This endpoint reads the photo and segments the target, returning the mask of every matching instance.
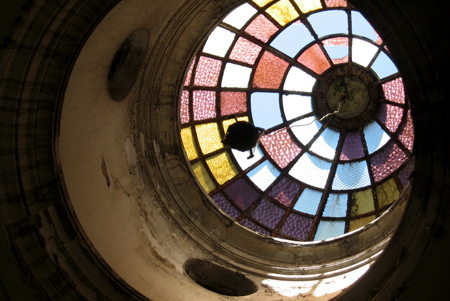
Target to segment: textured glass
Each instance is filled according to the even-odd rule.
[[[230,63],[226,63],[221,86],[223,87],[248,88],[249,78],[253,69]]]
[[[363,17],[361,13],[354,11],[351,12],[352,24],[352,31],[353,35],[357,35],[365,37],[374,41],[374,42],[377,41],[378,35],[368,21]]]
[[[195,73],[194,84],[198,86],[217,86],[219,74],[222,64],[220,60],[209,58],[202,56],[199,60]]]
[[[251,105],[252,119],[255,126],[267,129],[280,124],[282,120],[279,103],[279,93],[257,92],[251,94]],[[270,114],[267,113],[270,112]]]
[[[366,68],[371,61],[376,53],[378,49],[376,46],[366,41],[359,39],[354,38],[352,44],[352,61],[361,65]]]
[[[328,198],[323,214],[324,217],[346,217],[347,209],[348,195],[346,194],[341,194],[331,193]]]
[[[253,81],[253,87],[260,88],[275,89],[279,88],[284,75],[287,68],[289,64],[287,62],[271,53],[266,51],[263,55],[257,66],[254,76]]]
[[[225,183],[237,175],[238,171],[234,164],[231,160],[229,152],[224,152],[214,156],[207,159],[206,162],[210,169],[217,182],[221,185]]]
[[[336,148],[339,141],[340,133],[327,127],[311,146],[310,150],[318,155],[331,160],[335,158]]]
[[[349,45],[348,38],[346,37],[335,37],[337,38],[332,38],[324,40],[322,42],[326,51],[333,62],[335,64],[345,63],[348,62],[349,49]]]
[[[285,211],[286,210],[272,203],[266,199],[263,199],[261,203],[252,211],[251,210],[250,216],[262,224],[270,228],[270,229],[274,229],[278,224],[283,216]]]
[[[392,142],[384,148],[383,151],[377,154],[370,159],[372,171],[373,171],[374,181],[378,182],[386,178],[395,171],[406,161],[407,157],[405,153],[399,148],[397,144]]]
[[[402,120],[403,114],[403,109],[400,107],[387,104],[382,104],[378,113],[378,119],[383,123],[384,123],[387,128],[387,129],[394,134]]]
[[[345,230],[345,221],[332,221],[322,220],[319,224],[314,239],[314,241],[318,241],[323,240],[330,238],[331,238],[344,234]]]
[[[370,216],[354,220],[351,220],[349,223],[349,232],[353,231],[365,226],[366,225],[375,220],[376,216],[374,215],[372,215]]]
[[[325,3],[327,7],[347,7],[347,1],[345,0],[325,0]]]
[[[315,215],[317,211],[322,195],[322,193],[313,189],[305,188],[294,207],[294,210],[312,215]]]
[[[216,91],[212,91],[194,90],[193,93],[193,108],[194,120],[201,120],[208,119],[216,117]]]
[[[247,3],[246,3],[233,10],[223,21],[223,22],[233,26],[236,28],[241,29],[247,22],[257,11],[257,10]]]
[[[270,46],[274,47],[287,55],[293,57],[304,47],[308,44],[313,41],[313,37],[307,27],[298,21],[283,29],[271,43]]]
[[[342,164],[338,164],[335,177],[332,186],[332,190],[347,190],[356,189],[368,186],[371,184],[367,165],[366,161],[361,161],[359,162],[348,163]]]
[[[395,179],[391,179],[376,187],[376,191],[378,200],[379,207],[380,209],[385,207],[385,206],[389,205],[398,199],[400,195],[400,193],[394,180]]]
[[[228,215],[232,218],[235,219],[239,217],[240,216],[240,212],[220,193],[217,194],[212,197],[212,198],[217,205]]]
[[[412,161],[406,165],[398,174],[398,177],[403,187],[407,187],[406,186],[409,182],[410,177],[414,167]]]
[[[235,34],[225,29],[220,27],[216,27],[210,35],[206,42],[204,47],[203,52],[222,57],[224,57],[228,51],[234,39]]]
[[[221,114],[222,116],[243,113],[247,111],[247,97],[245,92],[221,92],[220,97],[221,97],[220,104],[221,110]]]
[[[254,0],[252,1],[258,5],[258,6],[262,7],[271,2],[272,1],[274,0]]]
[[[244,38],[240,37],[239,37],[232,50],[230,55],[230,59],[246,63],[253,65],[261,50],[261,46],[259,46],[251,42]]]
[[[224,191],[233,201],[237,206],[243,210],[247,209],[251,204],[255,201],[259,194],[244,178],[240,178],[224,189]]]
[[[365,190],[353,193],[352,195],[351,212],[351,216],[356,216],[374,211],[375,210],[374,206],[372,188],[370,188]]]
[[[283,26],[285,25],[299,16],[295,9],[291,4],[289,0],[280,0],[266,10],[266,12],[274,18],[279,24]]]
[[[262,158],[263,154],[259,146],[257,146],[255,151],[253,151],[254,157],[250,159],[247,159],[249,155],[249,153],[247,152],[243,152],[233,149],[232,148],[232,152],[235,158],[242,170],[245,170],[257,162]]]
[[[308,20],[312,26],[319,38],[329,35],[334,34],[348,34],[348,21],[347,12],[340,10],[330,10],[328,11],[323,11],[313,14],[308,17]]]
[[[283,95],[283,107],[286,120],[290,120],[294,118],[299,117],[312,112],[313,110],[312,106],[311,97],[309,96],[291,94],[289,95]]]
[[[224,129],[224,133],[227,133],[228,127],[234,123],[236,122],[236,120],[235,118],[231,118],[231,119],[224,120],[222,123],[223,129]],[[249,121],[247,116],[243,116],[245,117],[240,117],[236,119],[239,121]]]
[[[275,180],[280,174],[279,170],[272,164],[268,161],[267,160],[249,172],[248,173],[247,175],[254,184],[263,191],[265,191]]]
[[[269,236],[271,235],[271,233],[262,227],[256,224],[248,219],[244,219],[239,223],[242,225],[254,231],[264,235]]]
[[[303,13],[307,13],[311,11],[317,10],[321,8],[322,8],[322,6],[320,0],[294,0],[297,5]]]
[[[381,128],[379,124],[374,121],[373,121],[367,125],[364,129],[364,134],[369,154],[371,154],[379,149],[385,145],[389,140],[390,139],[386,132]]]
[[[408,117],[407,122],[404,127],[402,131],[398,137],[402,144],[412,152],[413,150],[414,134],[414,130],[412,122],[412,119],[410,115],[410,112],[408,112],[407,119]]]
[[[299,185],[293,181],[286,177],[284,177],[270,190],[269,195],[270,196],[275,199],[280,203],[288,207],[294,199],[300,189],[300,185]]]
[[[296,239],[302,240],[306,240],[312,225],[313,219],[304,217],[297,214],[291,213],[288,217],[281,228],[279,232],[286,235]]]
[[[189,127],[187,128],[183,128],[181,131],[181,136],[184,148],[187,156],[189,160],[192,160],[198,157],[198,155],[194,142],[191,128]]]
[[[245,32],[266,43],[270,38],[278,29],[272,22],[262,15],[260,15],[254,19],[245,30]]]
[[[193,170],[197,178],[204,190],[208,193],[215,189],[216,187],[209,174],[202,162],[199,162],[192,165]]]
[[[297,61],[312,70],[317,74],[321,74],[330,67],[330,65],[325,55],[322,50],[318,44],[314,44],[314,45],[301,54]]]
[[[300,153],[301,149],[294,143],[286,129],[282,129],[263,136],[261,137],[261,143],[264,147],[266,151],[269,155],[275,162],[280,168],[284,168]]]
[[[283,89],[286,90],[304,92],[312,92],[313,87],[316,81],[316,79],[302,70],[296,67],[293,67],[289,70]]]
[[[402,78],[398,78],[394,80],[393,80],[382,85],[385,96],[386,99],[397,103],[404,104],[405,102],[405,93]]]
[[[195,58],[194,58],[191,63],[187,74],[185,80],[184,86],[189,86],[191,81],[193,69],[195,62]]]
[[[180,110],[180,120],[181,124],[188,123],[190,119],[189,112],[189,93],[187,90],[183,90],[182,93],[181,97]]]
[[[391,59],[382,51],[379,54],[371,67],[377,74],[381,79],[392,75],[398,72],[397,68]]]
[[[328,177],[331,166],[331,163],[324,161],[307,153],[300,157],[300,158],[290,171],[289,174],[300,181],[311,186],[319,188],[324,188]]]
[[[344,144],[342,151],[340,155],[340,160],[345,160],[343,161],[358,159],[364,157],[364,152],[361,137],[359,133],[360,132],[349,132],[346,136]]]
[[[210,123],[206,124],[196,125],[197,138],[199,142],[201,150],[202,150],[203,154],[207,154],[217,150],[223,147],[221,140],[217,123]]]
[[[314,135],[316,135],[322,126],[322,125],[319,121],[314,118],[316,117],[310,117],[303,119],[294,123],[290,126],[293,133],[302,144],[304,145],[308,144],[310,142]]]

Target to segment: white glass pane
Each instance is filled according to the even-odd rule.
[[[270,45],[275,48],[289,56],[293,57],[304,47],[308,44],[313,41],[313,37],[307,28],[302,23],[296,22],[286,28],[274,39]]]
[[[348,16],[346,12],[341,10],[329,10],[331,11],[326,11],[315,13],[309,16],[308,20],[312,26],[319,38],[323,37],[327,35],[336,34],[348,34]]]
[[[326,239],[335,237],[344,234],[345,228],[345,221],[321,221],[318,226],[318,228],[316,234],[314,238],[314,241],[324,240]]]
[[[347,212],[347,208],[348,196],[347,194],[338,194],[334,193],[329,195],[323,214],[323,216],[328,217],[345,217]]]
[[[340,133],[334,130],[328,128],[324,130],[324,131],[312,145],[310,150],[321,156],[331,160],[334,158],[340,135]]]
[[[352,49],[352,58],[353,62],[355,62],[365,67],[367,67],[370,62],[379,48],[369,42],[363,41],[364,40],[354,38],[353,40]]]
[[[296,203],[294,207],[294,210],[313,215],[315,215],[321,199],[322,193],[318,191],[307,188],[305,188],[300,197]]]
[[[284,86],[284,90],[304,92],[311,92],[315,83],[316,79],[310,75],[306,73],[300,69],[296,67],[292,67],[289,72],[286,78],[286,80]]]
[[[349,48],[348,46],[338,45],[325,45],[324,47],[331,59],[341,59],[349,55]]]
[[[250,171],[247,175],[253,183],[257,186],[263,191],[265,191],[280,174],[280,173],[276,167],[272,165],[269,161],[266,160],[266,161],[261,164],[254,169]]]
[[[232,148],[232,152],[235,158],[242,170],[246,169],[258,161],[262,158],[263,154],[259,146],[259,144],[254,152],[254,157],[249,159],[246,159],[250,156],[248,151],[242,152],[238,150]]]
[[[370,39],[374,41],[374,42],[377,41],[378,37],[375,31],[368,21],[361,15],[361,13],[354,11],[352,11],[352,31],[353,35],[357,35],[365,37]]]
[[[341,164],[338,164],[335,177],[332,186],[332,190],[344,190],[355,189],[365,187],[370,185],[370,179],[367,165],[366,161],[362,161],[358,162]]]
[[[235,27],[236,28],[241,29],[246,23],[257,11],[257,10],[247,3],[245,3],[234,10],[222,21],[224,22]]]
[[[298,161],[293,167],[290,171],[289,174],[297,179],[302,182],[311,186],[323,189],[325,186],[331,166],[332,164],[311,155],[306,152]]]
[[[373,121],[367,125],[364,130],[364,133],[367,146],[369,154],[373,153],[374,152],[382,147],[388,142],[390,138],[386,132],[381,128],[379,124],[374,121]]]
[[[225,56],[233,41],[235,36],[235,34],[221,27],[217,27],[211,34],[208,39],[203,49],[203,52],[218,56],[223,57]]]
[[[256,127],[260,127],[266,129],[268,129],[281,123],[282,123],[281,113],[280,109],[279,100],[279,93],[258,92],[251,94],[251,109],[253,122]]]
[[[287,120],[290,120],[297,117],[302,116],[309,113],[313,111],[312,104],[310,96],[295,95],[291,94],[292,95],[283,95],[283,107],[285,116]]]
[[[380,53],[376,59],[371,67],[377,74],[380,78],[381,79],[396,73],[399,71],[393,62],[384,52],[380,52]]]
[[[249,80],[252,69],[250,68],[230,63],[226,63],[222,81],[222,87],[226,87],[247,88],[248,86]]]
[[[314,135],[318,132],[322,125],[315,117],[309,117],[293,123],[290,127],[293,133],[297,138],[299,141],[305,145],[310,142]]]

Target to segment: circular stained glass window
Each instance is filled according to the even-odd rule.
[[[344,0],[252,0],[244,3],[232,11],[214,29],[193,59],[186,76],[181,96],[180,111],[181,136],[187,157],[200,184],[216,205],[236,222],[263,235],[291,240],[314,241],[332,238],[355,230],[373,221],[385,212],[398,198],[407,185],[413,164],[412,149],[414,137],[412,122],[402,79],[383,41],[364,17]],[[242,152],[222,143],[229,126],[237,121],[245,121],[264,129],[250,159],[249,152]]]

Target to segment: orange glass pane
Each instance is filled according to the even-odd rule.
[[[253,87],[279,89],[280,85],[285,72],[289,64],[287,62],[271,53],[266,51],[263,55],[256,69],[254,78],[253,83]]]
[[[325,55],[322,50],[318,44],[315,44],[309,48],[298,58],[298,62],[304,65],[318,74],[322,73],[329,68],[330,68],[330,65]]]

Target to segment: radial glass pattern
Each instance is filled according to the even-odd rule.
[[[395,202],[407,184],[412,168],[412,149],[414,134],[409,106],[401,77],[383,41],[363,16],[344,0],[255,0],[246,2],[235,9],[214,29],[193,59],[186,76],[180,100],[181,136],[187,157],[199,182],[214,203],[236,222],[263,235],[293,240],[308,241],[329,239],[360,228],[379,217]],[[248,159],[248,153],[240,152],[222,144],[227,128],[237,120],[250,122],[266,130],[254,151],[255,157]]]

